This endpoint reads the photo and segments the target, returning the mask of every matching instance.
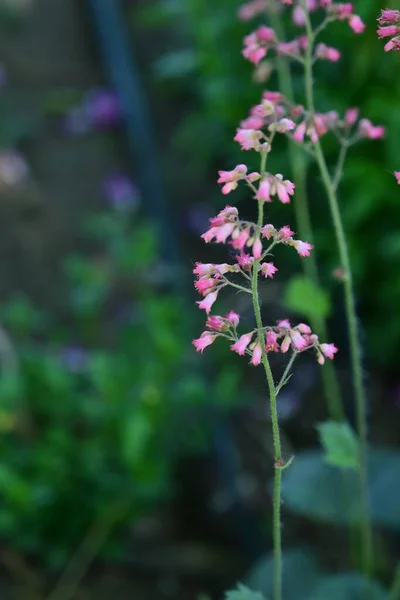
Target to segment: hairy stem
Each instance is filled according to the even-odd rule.
[[[345,272],[344,281],[344,295],[346,316],[347,320],[353,384],[355,398],[357,427],[359,439],[359,473],[361,497],[361,502],[363,570],[370,577],[373,564],[373,555],[372,532],[370,517],[367,476],[367,430],[366,403],[362,375],[361,345],[358,338],[357,323],[352,274],[350,264],[349,253],[333,179],[329,172],[321,145],[319,140],[314,144],[316,159],[327,195],[338,248],[341,264]],[[303,9],[305,13],[308,44],[305,60],[305,82],[307,109],[311,115],[315,114],[313,87],[312,59],[314,40],[314,35],[305,0],[303,0]]]
[[[313,238],[311,218],[307,194],[307,172],[308,160],[301,148],[292,143],[288,147],[289,157],[296,186],[296,195],[294,203],[295,217],[300,238],[311,243]],[[344,413],[340,389],[334,365],[328,361],[321,371],[322,382],[329,415],[333,420],[342,421],[344,417]],[[286,58],[282,56],[276,56],[279,89],[290,102],[294,103],[294,95],[290,67]],[[310,257],[302,263],[306,276],[310,278],[317,287],[319,283],[318,270],[315,254],[311,253]],[[270,21],[280,41],[283,41],[284,35],[281,19],[272,6],[267,11]],[[310,319],[312,328],[323,340],[328,339],[327,325],[323,317],[315,316]]]
[[[273,600],[282,600],[282,560],[281,537],[281,472],[283,463],[282,458],[280,435],[277,407],[277,396],[275,388],[275,383],[267,355],[262,321],[258,287],[258,269],[260,261],[255,258],[252,269],[252,290],[253,306],[256,324],[258,332],[258,341],[262,350],[262,362],[265,372],[268,385],[273,439],[275,469],[274,474],[273,509],[273,539],[274,561],[274,591]],[[257,235],[260,236],[260,232],[263,222],[263,201],[258,201],[258,210]],[[264,176],[266,165],[267,153],[263,152],[261,156],[261,164],[260,173]]]

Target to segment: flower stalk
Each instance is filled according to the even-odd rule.
[[[362,369],[361,346],[358,335],[353,280],[347,243],[343,225],[336,191],[339,181],[339,175],[342,171],[344,159],[344,151],[339,157],[339,169],[334,180],[330,175],[320,141],[317,139],[314,143],[315,154],[316,160],[327,195],[339,253],[341,265],[344,271],[343,281],[345,308],[348,329],[352,376],[356,409],[356,418],[359,441],[359,473],[361,500],[363,569],[366,575],[370,578],[373,566],[373,553],[372,530],[369,506],[367,474],[367,428],[366,401],[362,375]],[[304,68],[306,100],[307,108],[310,114],[315,115],[313,84],[313,52],[315,37],[312,27],[306,1],[302,0],[302,5],[305,17],[305,24],[308,43],[305,54]]]

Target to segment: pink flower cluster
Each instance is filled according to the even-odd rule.
[[[279,55],[298,57],[307,49],[308,42],[306,36],[301,36],[288,42],[279,41],[273,29],[266,26],[260,26],[252,33],[244,38],[244,47],[242,53],[244,57],[257,66],[266,56],[269,50],[273,50]],[[310,13],[320,9],[324,10],[327,21],[346,20],[354,33],[359,34],[364,31],[365,26],[360,17],[353,12],[353,4],[349,2],[337,3],[330,0],[307,0],[307,8]],[[253,0],[242,5],[239,11],[239,17],[246,22],[264,11],[267,5],[266,0]],[[284,4],[293,5],[292,20],[297,27],[305,27],[306,21],[306,16],[300,1],[294,3],[290,0],[280,1]],[[335,62],[340,59],[340,52],[333,48],[329,48],[322,44],[316,46],[315,58]],[[396,13],[397,11],[382,11]]]
[[[400,171],[396,171],[398,172],[394,172],[394,175],[396,179],[398,185],[400,185]]]
[[[231,238],[230,245],[238,251],[243,252],[245,247],[252,248],[252,253],[254,258],[259,259],[263,256],[263,245],[261,239],[256,234],[256,224],[239,220],[237,207],[226,206],[216,217],[210,219],[210,228],[201,236],[206,243],[210,242],[214,240],[218,243],[226,243],[229,236]],[[287,226],[277,230],[271,225],[265,225],[260,231],[262,238],[273,241],[273,245],[280,243],[294,247],[298,253],[300,257],[309,256],[312,245],[302,241],[293,239],[294,232]],[[213,265],[214,268],[218,267],[217,280],[226,273],[230,271],[237,272],[237,269],[229,268],[229,265]],[[208,278],[216,273],[200,273],[197,266],[194,273]],[[199,292],[211,291],[203,287],[199,288],[196,286]],[[238,265],[242,266],[240,261],[245,259],[237,256]],[[276,180],[277,184],[284,186],[284,182]],[[225,270],[221,271],[222,266]],[[295,186],[289,182],[291,186]]]
[[[378,19],[379,26],[377,32],[380,39],[391,37],[392,39],[384,45],[384,50],[387,52],[391,50],[400,50],[400,10],[384,9]]]
[[[333,359],[338,350],[333,344],[320,343],[317,335],[313,334],[309,326],[303,323],[293,327],[289,321],[286,319],[278,322],[275,327],[267,327],[263,329],[263,333],[266,352],[279,352],[286,353],[290,348],[294,352],[302,352],[312,348],[316,349],[318,364],[324,364],[326,358]],[[239,315],[232,311],[224,317],[214,316],[208,318],[206,324],[207,330],[203,332],[199,338],[194,340],[193,343],[197,351],[201,352],[215,341],[219,336],[224,337],[232,341],[231,350],[242,356],[246,354],[251,355],[251,363],[257,367],[262,361],[262,350],[256,330],[238,336],[236,329],[239,323]]]
[[[261,102],[251,108],[248,117],[241,122],[235,138],[244,150],[252,149],[259,152],[270,147],[269,139],[262,130],[267,129],[270,133],[274,132],[288,134],[293,131],[292,136],[293,140],[299,143],[304,143],[306,139],[310,139],[312,143],[316,143],[322,136],[331,131],[343,138],[347,138],[351,135],[352,143],[360,138],[379,139],[385,136],[385,127],[373,124],[367,119],[359,119],[359,108],[349,108],[342,119],[336,111],[310,115],[302,105],[291,105],[281,93],[267,90],[263,92]],[[232,174],[232,181],[236,182],[240,179],[246,179],[245,174]],[[255,180],[259,178],[259,173],[252,173],[249,177]],[[327,52],[332,49],[325,47],[322,51]],[[232,189],[237,188],[236,184]]]

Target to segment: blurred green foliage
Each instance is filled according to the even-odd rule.
[[[0,494],[3,500],[0,515],[0,535],[12,548],[39,556],[51,567],[61,567],[94,522],[106,523],[110,510],[117,527],[105,546],[105,555],[119,557],[128,527],[168,501],[174,493],[176,461],[185,453],[206,448],[210,431],[203,417],[219,392],[223,403],[234,401],[235,391],[223,383],[229,375],[222,367],[215,394],[209,394],[204,374],[199,373],[196,353],[187,351],[192,327],[184,302],[161,287],[153,277],[157,270],[168,271],[159,260],[153,230],[143,223],[132,226],[130,216],[113,209],[90,217],[83,227],[86,243],[90,240],[91,250],[84,254],[73,254],[65,260],[66,292],[61,314],[43,314],[24,297],[16,296],[1,306],[0,319],[14,342],[15,357],[2,354],[3,373],[0,382]]]
[[[399,193],[391,172],[399,167],[397,144],[400,137],[400,81],[396,74],[400,69],[400,53],[385,54],[376,34],[376,17],[385,4],[379,0],[365,0],[355,3],[356,10],[367,24],[367,31],[361,36],[354,35],[345,23],[335,23],[323,34],[324,42],[340,49],[343,58],[336,64],[319,63],[316,67],[317,106],[319,111],[337,110],[342,114],[347,107],[359,105],[362,116],[387,127],[386,140],[377,142],[366,141],[352,149],[346,164],[344,177],[340,192],[344,223],[348,235],[357,288],[359,313],[366,332],[367,355],[378,365],[391,369],[397,364],[400,354],[400,285],[397,275],[400,265],[400,235],[395,226],[400,217]],[[162,91],[175,97],[185,91],[193,97],[193,109],[186,112],[175,132],[174,145],[184,151],[187,168],[181,175],[193,184],[193,178],[200,180],[207,173],[213,177],[218,168],[226,168],[243,161],[243,155],[232,139],[237,123],[247,115],[250,106],[257,103],[263,89],[277,89],[273,59],[268,59],[272,75],[260,84],[252,74],[253,67],[241,57],[242,38],[255,27],[255,23],[240,23],[236,17],[240,1],[221,0],[217,5],[197,0],[163,0],[143,8],[139,22],[156,31],[167,27],[173,29],[177,46],[158,58],[154,65],[154,74]],[[338,257],[326,202],[316,169],[312,165],[309,170],[308,185],[316,250],[324,286],[333,287],[332,270],[338,266]],[[274,150],[271,161],[279,173],[287,163],[286,148],[283,144]],[[303,101],[301,74],[296,66],[292,73],[297,102]],[[324,140],[329,163],[334,166],[338,148],[334,139]],[[281,209],[273,207],[274,218],[294,223],[294,214],[285,207],[284,217]],[[286,25],[289,39],[299,31],[292,25],[287,11]],[[221,197],[215,184],[211,195],[217,206],[221,206]],[[386,340],[382,344],[382,331]]]

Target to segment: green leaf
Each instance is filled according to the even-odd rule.
[[[326,577],[316,587],[308,600],[365,600],[365,598],[370,598],[370,600],[388,600],[389,595],[379,583],[373,581],[368,588],[368,583],[363,575],[356,573],[345,573]]]
[[[331,312],[331,303],[328,294],[321,288],[317,286],[306,276],[299,275],[292,278],[286,287],[284,298],[284,303],[287,308],[308,318],[319,317],[327,318]]]
[[[359,445],[358,440],[354,432],[347,423],[341,423],[330,421],[324,423],[320,423],[317,427],[319,434],[321,443],[326,452],[326,461],[333,466],[349,469],[358,469]]]
[[[306,599],[317,584],[321,577],[321,571],[311,550],[307,547],[300,547],[287,550],[283,552],[283,568],[285,573],[290,573],[290,577],[284,577],[283,582],[283,597],[287,600],[298,600],[299,598]],[[259,590],[267,597],[273,597],[273,579],[274,559],[272,553],[260,558],[250,570],[246,578],[246,583],[253,589]]]
[[[262,593],[254,591],[241,584],[238,584],[236,589],[229,591],[225,593],[225,600],[266,600]]]
[[[296,455],[293,465],[286,471],[282,481],[282,495],[286,508],[298,514],[312,519],[330,523],[345,525],[360,522],[360,499],[358,474],[352,469],[341,469],[334,467],[326,462],[324,452],[317,450],[308,450]],[[400,531],[400,453],[391,449],[371,447],[368,452],[368,480],[372,521],[377,525]]]

